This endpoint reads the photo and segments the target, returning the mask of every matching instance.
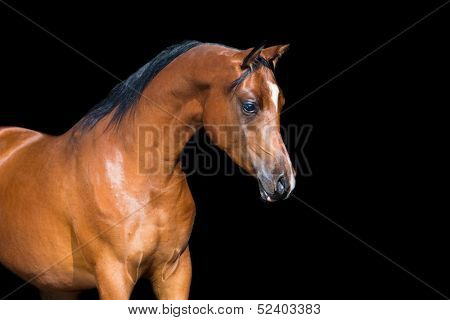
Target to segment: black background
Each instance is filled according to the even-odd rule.
[[[445,295],[450,296],[448,250],[448,174],[446,153],[448,148],[449,25],[450,5],[443,8],[352,68],[282,115],[282,125],[313,125],[313,131],[305,150],[313,173],[311,177],[298,177],[295,194]],[[399,2],[315,3],[212,2],[200,5],[165,2],[165,7],[150,1],[99,5],[63,2],[55,3],[6,1],[17,9],[123,80],[165,47],[187,39],[221,43],[243,49],[267,40],[269,44],[290,43],[291,48],[277,68],[277,79],[285,94],[289,106],[430,12],[445,1]],[[256,181],[240,174],[229,177],[220,172],[214,176],[191,175],[189,181],[197,206],[197,217],[190,244],[194,268],[191,299],[437,299],[443,297],[295,199],[268,205],[259,201]],[[61,134],[73,125],[96,103],[106,96],[117,80],[0,3],[0,62],[1,76],[0,125],[21,126],[53,134]],[[0,295],[4,296],[23,282],[4,268],[0,272]],[[15,299],[38,298],[38,291],[29,285],[8,297]],[[153,298],[148,283],[139,282],[132,298]],[[89,291],[82,298],[96,298],[96,291]]]

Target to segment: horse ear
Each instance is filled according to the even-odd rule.
[[[243,52],[249,52],[245,57],[241,65],[242,69],[246,69],[248,68],[252,69],[253,65],[255,61],[258,57],[264,48],[265,44],[266,43],[261,44],[261,45],[245,51]]]
[[[269,47],[261,51],[262,56],[268,61],[272,63],[274,67],[275,67],[279,59],[288,49],[290,45],[288,44],[284,44],[286,45],[280,45]]]

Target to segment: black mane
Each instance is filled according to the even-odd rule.
[[[185,42],[171,46],[167,48],[133,74],[126,80],[121,82],[114,87],[106,98],[91,109],[80,121],[81,128],[85,129],[89,129],[95,126],[97,122],[110,113],[114,112],[111,122],[113,124],[118,124],[124,116],[136,103],[139,99],[143,90],[152,79],[165,67],[172,61],[179,56],[192,48],[201,44],[201,42],[195,41],[185,41]]]

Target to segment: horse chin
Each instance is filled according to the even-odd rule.
[[[274,202],[278,200],[272,198],[265,190],[260,190],[261,199],[266,202]]]

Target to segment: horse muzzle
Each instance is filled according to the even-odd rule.
[[[281,174],[274,179],[268,179],[264,177],[258,177],[258,181],[261,198],[265,201],[274,202],[279,200],[283,200],[288,198],[295,186],[295,177],[288,178],[285,174]]]

